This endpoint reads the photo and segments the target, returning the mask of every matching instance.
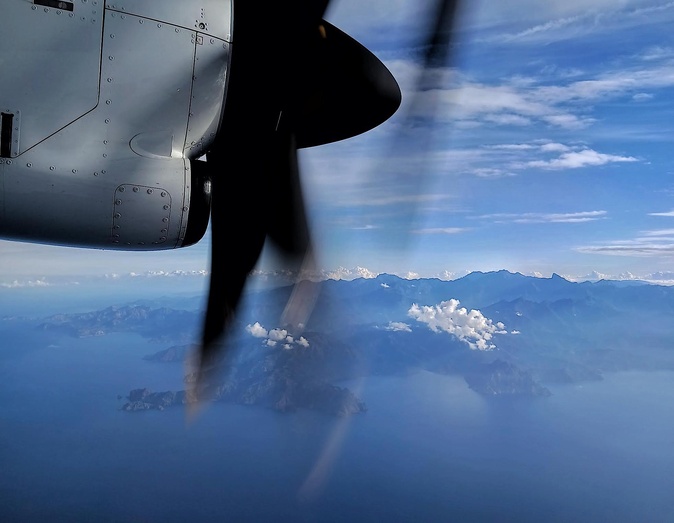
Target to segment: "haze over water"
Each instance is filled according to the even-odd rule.
[[[182,366],[142,361],[157,348],[132,334],[115,334],[99,338],[65,339],[58,346],[26,347],[19,353],[5,353],[0,360],[2,427],[0,434],[0,519],[10,521],[225,521],[671,521],[674,516],[674,455],[672,451],[674,384],[672,372],[627,372],[605,375],[605,381],[551,386],[553,397],[512,400],[486,399],[469,389],[462,378],[421,371],[405,377],[373,377],[347,384],[367,402],[369,412],[343,420],[305,411],[284,415],[257,407],[215,403],[187,427],[183,408],[136,413],[121,412],[117,395],[143,385],[159,391],[181,387]]]

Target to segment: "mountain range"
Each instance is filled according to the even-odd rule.
[[[352,280],[325,281],[311,317],[301,334],[288,331],[278,322],[291,291],[289,286],[250,292],[228,340],[227,370],[211,391],[212,398],[288,411],[305,407],[333,414],[344,415],[366,411],[364,403],[340,382],[369,375],[405,374],[420,369],[463,376],[468,386],[486,396],[548,396],[555,384],[602,379],[603,373],[624,370],[674,369],[674,288],[633,282],[606,281],[574,283],[554,274],[551,278],[537,278],[505,271],[472,273],[453,281],[426,279],[409,280],[390,275]],[[101,336],[111,332],[133,332],[164,344],[167,348],[147,358],[165,362],[183,359],[198,336],[202,313],[163,298],[159,307],[147,300],[80,314],[62,314],[42,319],[37,329],[54,335]],[[189,401],[189,396],[179,392],[154,393],[143,388],[130,392],[126,410],[161,408]]]

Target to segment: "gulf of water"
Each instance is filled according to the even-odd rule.
[[[163,349],[134,335],[118,334],[98,338],[78,339],[62,338],[58,343],[11,352],[11,357],[0,358],[0,521],[108,521],[121,522],[282,521],[359,522],[363,521],[552,522],[672,522],[674,517],[674,374],[665,372],[632,372],[607,375],[605,381],[552,387],[552,398],[493,401],[472,392],[461,378],[421,372],[405,377],[379,377],[346,384],[367,402],[368,413],[341,420],[309,412],[281,414],[259,408],[217,403],[188,425],[183,408],[129,414],[118,410],[130,389],[141,387],[162,390],[182,388],[182,366],[142,361],[143,355]]]

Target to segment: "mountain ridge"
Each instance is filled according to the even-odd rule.
[[[326,282],[299,344],[299,334],[286,331],[278,322],[292,287],[259,290],[249,293],[228,342],[238,357],[239,375],[232,377],[222,399],[286,410],[309,408],[333,413],[362,411],[355,395],[333,389],[336,381],[371,375],[404,374],[419,369],[462,375],[473,389],[488,396],[545,396],[553,384],[601,379],[604,372],[638,369],[674,368],[674,352],[670,349],[674,334],[674,288],[654,285],[615,285],[605,281],[576,283],[554,274],[549,278],[537,278],[503,270],[471,273],[456,280],[447,281],[431,278],[408,280],[392,275]],[[198,340],[200,312],[167,308],[153,308],[151,303],[112,307],[87,313],[56,315],[43,319],[37,329],[55,335],[86,336],[128,331],[173,347]],[[331,408],[308,401],[312,395],[331,401]],[[175,351],[153,359],[182,359],[183,352]]]

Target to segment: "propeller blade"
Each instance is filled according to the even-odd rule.
[[[456,17],[459,5],[459,0],[439,0],[431,22],[433,29],[428,32],[429,36],[426,42],[426,49],[424,63],[425,70],[434,67],[441,67],[446,66],[452,40]]]
[[[274,217],[269,221],[267,233],[276,246],[285,254],[293,258],[303,258],[310,244],[309,229],[303,197],[299,170],[296,140],[294,134],[289,130],[283,129],[281,124],[274,142],[272,150],[274,174],[269,180],[268,192],[272,199],[269,203],[269,215]]]
[[[280,130],[276,150],[278,157],[276,162],[277,174],[272,182],[272,192],[275,196],[272,212],[273,219],[269,225],[268,234],[270,240],[279,248],[286,258],[285,262],[298,268],[297,275],[293,290],[280,320],[281,325],[289,329],[296,336],[300,334],[307,322],[320,291],[320,284],[309,279],[310,275],[315,273],[317,269],[302,191],[297,154],[297,145],[294,133]]]
[[[211,227],[211,276],[195,390],[198,396],[211,385],[218,384],[210,378],[221,365],[225,333],[233,321],[249,274],[256,265],[267,236],[289,261],[301,267],[297,283],[283,314],[283,321],[298,330],[305,324],[318,294],[318,285],[302,279],[306,271],[314,272],[316,265],[302,193],[296,149],[332,142],[360,134],[382,123],[396,111],[401,101],[400,89],[390,72],[372,53],[350,37],[322,19],[329,0],[297,0],[286,2],[271,0],[234,0],[233,38],[225,104],[217,136],[207,156],[207,167],[212,186]]]
[[[301,56],[302,49],[311,47],[318,34],[318,27],[328,0],[294,2],[288,5],[270,1],[253,3],[248,0],[236,0],[234,4],[234,40],[228,76],[227,93],[219,131],[207,157],[207,166],[212,182],[210,283],[200,351],[197,357],[192,399],[199,401],[210,395],[209,386],[215,385],[224,356],[225,336],[234,319],[249,274],[257,263],[267,236],[289,257],[300,262],[311,252],[308,226],[301,191],[295,138],[292,128],[295,99],[302,96],[304,75],[298,60],[288,65],[288,56]],[[289,55],[273,53],[274,47],[289,40]]]
[[[421,52],[418,58],[420,71],[409,83],[405,106],[397,120],[397,130],[388,144],[384,147],[380,163],[360,185],[360,190],[364,193],[387,194],[394,198],[402,197],[400,206],[396,210],[399,225],[381,229],[377,237],[383,248],[394,250],[399,254],[411,249],[415,236],[410,232],[419,226],[420,202],[433,195],[426,193],[428,182],[432,149],[435,137],[432,125],[419,126],[420,115],[433,115],[440,104],[438,83],[451,63],[451,53],[455,40],[455,28],[460,5],[459,0],[437,0],[432,7],[421,38]],[[399,150],[410,150],[418,163],[412,168],[400,161]]]

